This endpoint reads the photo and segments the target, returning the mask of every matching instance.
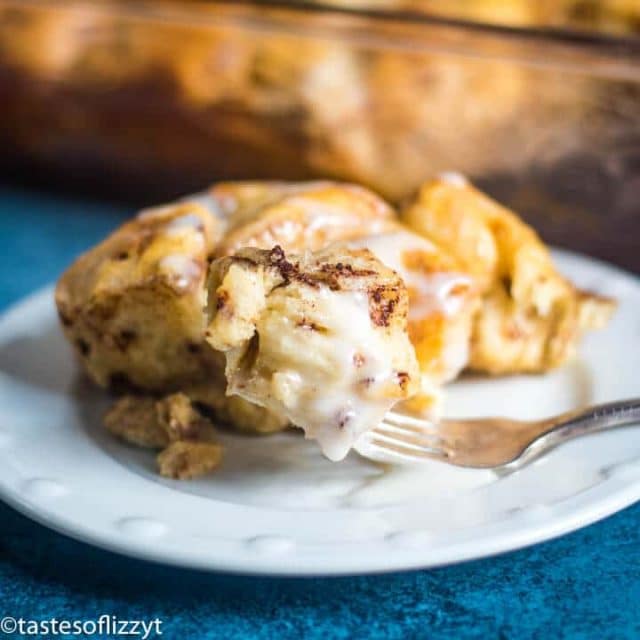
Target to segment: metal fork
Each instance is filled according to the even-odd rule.
[[[442,420],[436,423],[396,412],[388,412],[380,425],[359,438],[354,449],[363,456],[376,461],[391,463],[412,464],[436,459],[456,466],[474,468],[490,468],[501,474],[508,474],[518,470],[557,446],[581,436],[634,424],[640,424],[640,397],[577,410],[539,421],[523,421],[500,417],[463,420]]]

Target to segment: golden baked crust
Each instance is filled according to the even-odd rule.
[[[222,447],[214,441],[214,432],[212,423],[195,408],[191,400],[184,393],[176,393],[157,400],[149,396],[124,396],[116,401],[104,417],[104,425],[109,432],[128,443],[145,448],[160,449],[157,459],[158,469],[162,476],[183,479],[193,478],[211,472],[219,465],[222,455]]]
[[[222,459],[222,448],[218,443],[195,441],[175,441],[157,455],[158,472],[163,476],[179,480],[192,479],[210,473],[218,467]]]
[[[156,402],[155,408],[158,421],[167,435],[170,443],[181,440],[198,440],[205,436],[207,431],[211,429],[212,423],[195,408],[193,402],[186,394],[179,392],[167,396]]]
[[[259,182],[233,182],[216,184],[209,192],[218,209],[222,210],[227,221],[227,232],[216,250],[216,255],[231,255],[240,248],[251,247],[270,249],[279,244],[285,252],[316,251],[333,242],[381,232],[392,225],[396,215],[393,209],[382,199],[371,191],[358,185],[325,181],[293,183],[263,181]]]
[[[106,429],[113,435],[130,444],[144,448],[161,449],[167,446],[170,441],[168,434],[159,420],[156,405],[156,399],[149,396],[124,395],[115,402],[104,416],[103,423]]]
[[[205,380],[185,387],[184,391],[192,400],[209,408],[217,420],[249,434],[264,435],[284,430],[290,425],[289,420],[273,413],[262,407],[252,403],[239,396],[227,396],[225,391],[227,383],[224,373],[224,355],[218,352],[214,352],[219,363],[212,375]]]
[[[194,407],[192,400],[184,393],[179,392],[160,398],[141,395],[125,395],[118,399],[105,415],[103,423],[106,429],[118,437],[131,444],[145,448],[155,448],[160,449],[177,440],[195,440],[212,435],[212,423]]]
[[[127,386],[153,391],[177,390],[192,381],[202,379],[213,365],[208,349],[203,348],[202,337],[204,326],[204,287],[209,255],[221,234],[220,224],[197,203],[184,202],[144,211],[80,258],[63,274],[56,287],[56,303],[64,330],[91,377],[101,386]]]
[[[447,175],[426,183],[417,196],[401,213],[402,220],[413,230],[431,239],[455,258],[464,270],[472,276],[483,294],[483,302],[474,322],[469,366],[473,369],[494,374],[544,371],[559,366],[573,354],[584,331],[604,325],[615,307],[614,301],[578,290],[557,272],[547,249],[536,233],[513,213],[476,189],[460,175]]]
[[[213,348],[226,353],[228,393],[237,394],[291,420],[306,431],[306,436],[317,439],[325,454],[332,459],[341,459],[362,432],[375,426],[391,406],[419,391],[419,373],[413,348],[407,334],[408,295],[400,277],[365,249],[349,249],[334,245],[325,250],[287,258],[279,246],[269,251],[247,248],[213,262],[210,272],[207,339]]]

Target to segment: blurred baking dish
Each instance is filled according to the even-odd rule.
[[[25,167],[52,183],[64,182],[96,193],[168,196],[205,186],[213,178],[346,179],[370,186],[395,202],[409,196],[427,176],[452,168],[463,171],[536,224],[546,238],[636,267],[638,263],[627,230],[635,230],[636,169],[640,156],[640,46],[637,39],[638,11],[635,2],[570,0],[560,2],[492,1],[437,3],[426,0],[374,0],[369,4],[333,1],[333,8],[314,3],[188,2],[69,2],[0,0],[0,98],[3,104],[0,140],[4,167]]]

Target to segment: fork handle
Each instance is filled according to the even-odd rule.
[[[518,458],[505,466],[505,471],[513,471],[522,467],[544,453],[570,440],[589,434],[634,424],[640,422],[640,398],[626,400],[592,406],[585,409],[569,412],[553,418],[547,421],[549,428],[541,433],[523,452]]]

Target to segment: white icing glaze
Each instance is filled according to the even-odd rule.
[[[440,380],[441,383],[445,383],[455,379],[468,364],[470,355],[470,343],[469,336],[464,326],[459,326],[459,332],[463,335],[454,335],[449,333],[449,339],[445,342],[441,359],[444,364]]]
[[[406,253],[417,251],[425,254],[425,260],[431,254],[435,254],[438,250],[430,241],[407,230],[400,230],[396,232],[368,236],[348,243],[349,246],[367,248],[380,260],[399,274],[402,278],[409,291],[409,309],[408,318],[411,323],[427,322],[432,315],[441,314],[451,319],[446,329],[440,352],[436,355],[441,365],[438,382],[443,383],[455,378],[466,365],[469,358],[469,339],[466,322],[458,323],[458,315],[463,311],[468,299],[466,293],[472,285],[472,280],[466,274],[448,271],[434,272],[411,268],[405,264]],[[439,394],[431,392],[424,394],[438,398]]]
[[[189,287],[192,282],[200,278],[202,271],[201,266],[189,256],[180,254],[171,254],[162,258],[158,265],[160,272],[164,272],[172,278],[175,286],[180,289],[185,289]]]
[[[192,213],[172,218],[162,230],[162,234],[172,239],[187,240],[193,244],[197,250],[204,251],[206,246],[206,242],[204,232],[204,224],[201,218],[195,214]]]
[[[236,198],[229,193],[217,193],[215,197],[211,196],[208,196],[211,200],[209,207],[217,209],[219,217],[223,218],[227,218],[234,214],[238,208],[238,202]]]
[[[407,252],[418,251],[433,255],[437,250],[431,242],[409,231],[402,230],[395,232],[368,236],[349,243],[349,246],[368,248],[381,261],[401,276],[410,293],[409,320],[418,321],[434,313],[442,313],[447,316],[453,316],[459,312],[464,302],[464,296],[455,295],[456,290],[461,286],[467,289],[471,286],[471,279],[465,274],[453,272],[443,272],[429,273],[409,268],[404,261],[404,256]]]
[[[439,174],[438,177],[440,180],[452,186],[461,188],[469,185],[468,179],[463,175],[457,172],[451,171],[447,171]]]
[[[381,386],[395,378],[397,373],[392,367],[394,343],[384,339],[384,332],[374,329],[370,319],[367,296],[362,293],[331,292],[325,289],[322,304],[324,317],[332,316],[331,328],[335,370],[331,380],[319,386],[313,378],[304,380],[313,389],[309,403],[301,406],[296,425],[306,421],[305,433],[307,437],[315,438],[326,456],[333,461],[343,459],[359,435],[379,423],[388,409],[395,403],[381,390]],[[355,363],[360,355],[363,363],[357,367]]]
[[[141,221],[146,222],[164,218],[171,212],[175,210],[176,206],[173,202],[172,204],[163,205],[144,209],[137,214],[136,218]]]
[[[186,214],[175,218],[170,221],[165,228],[165,233],[169,235],[178,235],[187,231],[191,232],[194,231],[198,232],[203,230],[204,225],[201,219],[198,215],[192,213],[190,214]]]
[[[209,192],[201,192],[194,194],[182,198],[182,201],[187,202],[193,202],[201,206],[217,219],[224,219],[229,212],[223,207],[223,203],[218,199],[213,197]]]
[[[363,223],[362,218],[352,217],[346,214],[345,208],[328,202],[315,199],[312,194],[311,196],[300,195],[289,198],[289,204],[303,212],[305,217],[304,232],[305,239],[308,244],[316,233],[333,228],[343,228],[350,225],[355,228],[360,228]],[[371,233],[376,233],[383,229],[388,220],[374,218],[370,221],[366,221]]]
[[[408,339],[400,345],[398,337],[391,339],[383,329],[372,324],[367,295],[362,292],[333,291],[328,288],[317,289],[302,305],[296,300],[297,307],[310,324],[306,326],[297,323],[296,319],[281,312],[289,305],[287,287],[274,291],[272,296],[281,298],[278,302],[270,298],[270,306],[278,305],[273,313],[266,312],[257,325],[261,352],[268,354],[271,372],[260,371],[264,381],[258,383],[252,373],[248,385],[246,379],[230,380],[229,391],[285,414],[295,424],[304,429],[306,437],[316,439],[325,455],[335,461],[343,459],[361,433],[378,424],[386,412],[397,400],[397,393],[389,393],[389,385],[399,385],[398,366],[415,369],[413,351]]]
[[[455,294],[457,288],[462,285],[468,289],[470,285],[470,279],[462,274],[450,273],[434,274],[426,278],[407,269],[405,274],[401,274],[407,285],[413,293],[409,313],[409,320],[419,320],[434,313],[442,313],[447,316],[451,317],[458,313],[464,304],[464,297]]]

